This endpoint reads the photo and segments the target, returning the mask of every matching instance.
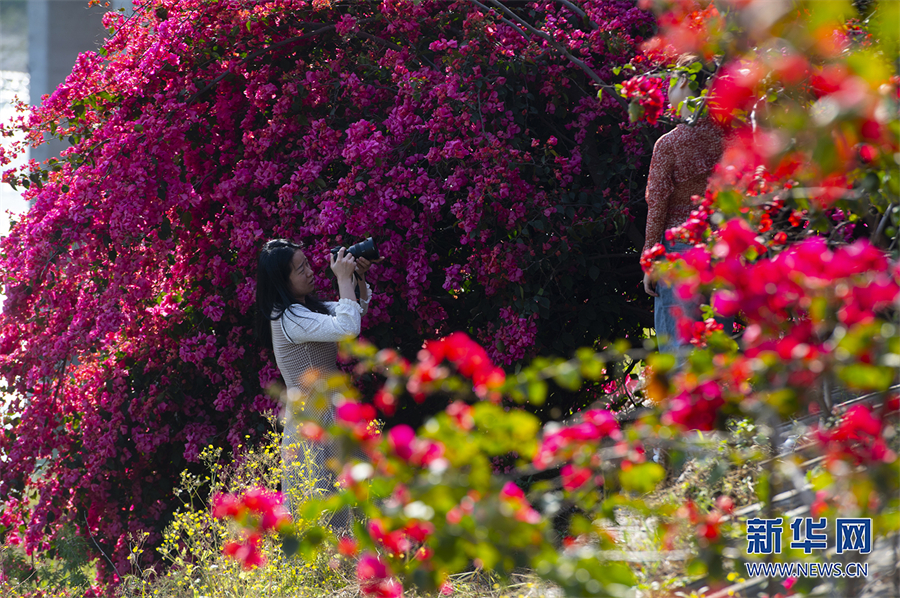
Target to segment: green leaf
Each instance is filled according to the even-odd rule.
[[[769,501],[770,492],[769,475],[764,469],[760,474],[756,486],[756,493],[759,501],[765,504]]]
[[[687,574],[691,577],[698,577],[706,575],[708,570],[707,565],[700,559],[692,559],[689,563],[687,567]]]
[[[281,546],[282,550],[287,557],[291,557],[296,554],[300,546],[300,542],[294,535],[289,535],[282,538],[282,544]]]
[[[555,382],[564,389],[575,391],[580,388],[582,380],[578,369],[573,365],[567,362],[565,362],[559,365],[553,377]]]
[[[739,215],[743,200],[742,196],[738,191],[720,191],[716,196],[716,206],[727,216],[735,216]]]
[[[815,31],[824,26],[839,26],[848,18],[856,15],[856,11],[849,0],[817,0],[805,3],[808,10],[808,31]],[[894,2],[879,2],[879,7],[884,4],[891,4]]]
[[[535,380],[528,383],[527,393],[529,402],[539,406],[545,404],[547,393],[547,385],[545,381],[541,380]]]
[[[875,37],[882,43],[885,57],[896,57],[900,51],[900,25],[900,2],[886,0],[877,3],[877,8],[873,17],[872,29]]]
[[[797,400],[797,394],[793,389],[787,388],[783,388],[762,394],[765,402],[774,407],[779,414],[783,417],[789,417],[793,415],[800,406]]]
[[[580,361],[581,375],[585,378],[591,380],[598,380],[603,376],[605,363],[589,348],[580,348],[576,353],[576,358]]]
[[[887,390],[890,386],[894,377],[894,369],[889,367],[865,364],[861,363],[854,363],[838,370],[838,375],[840,379],[846,383],[849,387],[863,390],[882,391]]]
[[[676,356],[668,353],[656,353],[648,356],[647,359],[648,364],[656,373],[664,373],[673,369],[676,364]]]
[[[634,465],[627,469],[622,470],[620,477],[621,486],[625,489],[640,494],[646,494],[655,490],[658,485],[665,477],[665,471],[663,467],[656,463],[643,463]]]
[[[572,518],[569,528],[569,533],[573,536],[578,536],[591,533],[593,530],[593,524],[588,518],[580,514],[576,514]]]

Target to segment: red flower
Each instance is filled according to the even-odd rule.
[[[667,424],[676,424],[688,429],[712,430],[718,418],[718,410],[724,403],[721,390],[716,382],[710,381],[697,386],[693,389],[685,391],[670,400],[668,409],[663,418],[663,422]]]
[[[362,595],[368,598],[400,598],[403,593],[403,589],[399,582],[393,578],[386,564],[377,556],[367,552],[360,559],[357,565],[357,577]]]
[[[338,540],[337,548],[339,553],[344,556],[351,557],[355,556],[358,552],[359,546],[358,542],[353,538],[344,536]]]
[[[336,407],[336,419],[341,422],[344,422],[349,424],[368,423],[375,419],[377,414],[372,406],[367,404],[363,404],[346,400]]]
[[[415,433],[410,426],[403,424],[395,427],[390,430],[387,435],[388,444],[393,452],[399,457],[405,461],[409,461],[413,455],[414,449],[414,444],[416,440]]]
[[[846,412],[839,425],[830,430],[817,430],[816,435],[820,443],[826,447],[830,456],[834,458],[845,456],[852,457],[857,463],[872,462],[881,462],[890,463],[896,459],[896,454],[889,449],[882,434],[883,423],[874,417],[869,408],[863,405],[856,405]]]
[[[764,247],[757,239],[757,234],[743,219],[732,219],[725,224],[719,231],[719,241],[715,246],[712,253],[719,258],[724,258],[743,255],[745,251],[752,247],[757,249],[761,253],[765,251]]]
[[[468,431],[474,427],[474,421],[473,408],[469,405],[460,401],[456,401],[447,406],[446,412],[457,425],[462,429]]]
[[[303,438],[312,442],[321,442],[325,439],[327,435],[324,429],[314,422],[305,422],[300,430],[300,433]]]
[[[754,63],[730,63],[720,68],[720,74],[716,77],[709,94],[708,104],[711,115],[716,121],[727,124],[733,120],[736,111],[749,109],[751,104],[757,98],[756,87],[764,75],[763,69]]]
[[[251,534],[242,542],[227,542],[223,548],[223,553],[241,562],[243,568],[248,570],[256,567],[260,567],[264,566],[266,561],[259,549],[260,536],[257,534]]]
[[[561,472],[563,487],[568,490],[572,491],[577,489],[584,485],[592,476],[592,472],[590,469],[567,464],[562,468]]]
[[[395,414],[397,406],[397,401],[395,396],[391,393],[382,388],[377,391],[374,398],[374,402],[376,406],[385,416],[390,417]]]
[[[419,543],[424,542],[430,535],[434,533],[435,529],[431,523],[414,520],[407,523],[403,528],[408,537]]]
[[[388,549],[393,555],[402,555],[406,553],[411,549],[412,545],[403,530],[386,531],[383,521],[377,519],[373,519],[369,521],[368,529],[369,533],[373,540]]]
[[[651,124],[656,124],[659,116],[662,112],[667,102],[666,95],[663,88],[667,83],[666,79],[641,75],[630,79],[622,83],[623,96],[630,101],[629,110],[629,117],[632,122],[645,120]]]
[[[535,511],[528,502],[521,488],[512,482],[507,482],[500,493],[501,507],[501,511],[508,509],[514,515],[515,519],[526,523],[535,524],[540,523],[540,514]]]

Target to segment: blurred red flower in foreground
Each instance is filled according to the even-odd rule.
[[[282,494],[261,488],[254,488],[239,496],[228,494],[217,494],[213,499],[212,515],[218,519],[228,518],[233,519],[244,529],[244,538],[240,541],[230,541],[223,546],[223,553],[241,562],[245,569],[262,566],[266,563],[259,546],[262,535],[269,532],[285,533],[291,524],[291,518],[284,506]]]

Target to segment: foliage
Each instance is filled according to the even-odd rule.
[[[629,568],[627,551],[615,538],[635,519],[649,522],[644,539],[650,550],[671,551],[677,546],[695,556],[687,562],[686,574],[723,580],[736,571],[734,561],[724,556],[733,540],[746,552],[743,528],[730,518],[737,504],[773,496],[791,469],[764,470],[760,462],[772,448],[761,451],[758,442],[772,435],[778,412],[764,366],[741,381],[728,363],[720,364],[723,374],[706,366],[718,357],[738,361],[723,351],[695,349],[686,372],[674,374],[665,369],[665,356],[652,355],[647,390],[655,399],[647,413],[628,426],[607,410],[594,408],[563,424],[547,424],[538,437],[540,422],[522,406],[540,398],[545,380],[576,386],[600,374],[604,360],[620,358],[613,348],[603,355],[586,349],[570,360],[541,360],[477,390],[472,361],[489,370],[469,338],[458,333],[426,344],[416,362],[406,362],[393,351],[358,343],[348,348],[358,360],[357,372],[376,370],[385,378],[385,393],[421,392],[442,397],[447,407],[417,431],[401,425],[379,435],[369,425],[377,412],[358,403],[358,394],[348,382],[332,379],[323,393],[339,392],[338,424],[326,431],[309,421],[318,442],[332,438],[347,449],[339,494],[330,497],[309,499],[300,509],[300,518],[312,522],[322,513],[352,507],[363,517],[354,524],[353,537],[337,543],[342,554],[357,557],[357,580],[365,596],[398,596],[407,584],[427,593],[440,590],[451,576],[475,567],[504,579],[525,566],[573,596],[610,596],[646,580],[646,572]],[[896,434],[900,403],[895,394],[876,411],[857,405],[833,426],[805,436],[803,452],[828,455],[828,467],[814,472],[818,514],[873,517],[875,534],[887,535],[898,529],[897,479],[888,472],[896,469],[900,438]],[[328,544],[328,528],[282,529],[287,553],[312,558]],[[689,459],[705,461],[696,491],[658,492],[668,472],[658,461],[664,451],[668,466],[678,472]],[[701,402],[719,398],[721,412],[745,419],[708,418]],[[723,403],[733,390],[747,386],[758,388],[741,403]],[[513,467],[504,474],[492,466],[491,457],[512,457]],[[689,433],[699,422],[704,430],[736,431],[731,442],[716,434]],[[360,462],[350,458],[354,444],[362,448],[368,461]],[[711,395],[709,380],[715,380],[722,392]],[[854,494],[831,492],[828,483]]]
[[[305,241],[311,261],[321,268],[328,248],[372,233],[389,259],[374,275],[378,296],[365,323],[368,336],[411,353],[438,331],[468,328],[502,364],[550,347],[562,353],[601,337],[640,336],[647,317],[637,286],[636,248],[624,249],[635,206],[642,202],[641,178],[653,129],[622,124],[626,115],[613,90],[598,100],[592,80],[617,81],[612,69],[629,61],[655,26],[651,15],[624,0],[592,0],[576,10],[551,2],[489,10],[474,2],[357,2],[157,0],[138,5],[133,16],[111,13],[104,18],[111,35],[98,52],[83,53],[65,83],[17,124],[34,144],[52,135],[73,145],[57,158],[3,175],[4,181],[24,191],[32,206],[0,244],[5,305],[0,320],[0,369],[13,400],[3,422],[1,497],[28,551],[43,548],[65,524],[95,539],[117,569],[128,569],[128,537],[146,531],[148,545],[158,545],[174,510],[175,471],[200,471],[199,454],[203,446],[234,447],[265,429],[261,415],[275,406],[263,389],[279,377],[251,336],[254,260],[264,238],[282,236]]]
[[[218,432],[236,446],[266,400],[257,390],[276,375],[244,347],[253,282],[246,279],[260,234],[307,236],[314,259],[331,245],[375,231],[394,260],[377,281],[389,294],[369,322],[373,338],[403,351],[361,348],[355,357],[379,386],[374,401],[384,416],[410,399],[434,398],[444,409],[418,429],[400,425],[379,436],[371,430],[376,411],[345,387],[336,428],[320,431],[362,446],[370,462],[347,465],[340,494],[308,502],[285,547],[312,558],[329,534],[314,522],[322,511],[354,506],[364,515],[343,551],[360,554],[356,579],[369,594],[395,595],[404,584],[437,591],[450,575],[474,566],[504,576],[525,565],[572,595],[618,595],[638,581],[616,549],[612,529],[633,517],[655,521],[651,539],[665,551],[682,532],[690,535],[689,574],[726,580],[734,561],[727,557],[730,503],[650,503],[667,470],[654,460],[653,443],[661,443],[674,464],[719,447],[715,437],[743,418],[766,431],[774,452],[781,422],[815,413],[822,419],[801,450],[826,459],[811,475],[817,514],[872,517],[877,535],[898,530],[897,398],[889,392],[898,362],[896,249],[898,122],[896,3],[799,2],[756,17],[751,3],[697,4],[683,0],[663,7],[660,35],[636,56],[633,43],[650,19],[627,3],[542,3],[500,14],[480,12],[469,4],[397,3],[338,5],[277,2],[255,5],[171,3],[122,23],[101,57],[89,55],[30,123],[34,136],[64,115],[75,148],[47,171],[6,177],[28,187],[36,207],[2,244],[9,298],[2,321],[3,369],[24,410],[4,438],[4,496],[17,500],[36,489],[36,503],[9,503],[30,516],[24,542],[34,548],[73,512],[122,564],[128,531],[158,528],[172,510],[164,471],[179,471]],[[681,369],[673,356],[630,351],[638,331],[617,325],[626,309],[606,247],[625,230],[627,199],[639,184],[627,162],[607,169],[590,156],[609,133],[611,152],[634,145],[636,128],[621,136],[623,111],[610,83],[626,60],[641,75],[686,50],[722,57],[722,66],[701,107],[733,132],[710,189],[687,224],[670,234],[693,242],[692,250],[660,260],[660,246],[646,253],[643,265],[676,284],[683,300],[713,295],[707,313],[736,313],[745,325],[742,337],[729,339],[714,320],[682,323],[682,334],[695,348]],[[628,427],[598,404],[571,421],[544,426],[530,411],[547,399],[547,380],[575,392],[583,381],[604,381],[604,366],[630,352],[633,362],[646,357],[647,415]],[[521,358],[532,345],[563,351],[620,333],[632,337],[599,355],[587,348],[570,360],[541,359],[500,375],[494,365]],[[834,411],[829,391],[837,383],[880,394],[880,406]],[[769,462],[754,491],[765,502],[794,478]],[[467,327],[486,347],[461,334],[428,343],[415,361],[402,335],[442,333]],[[654,119],[657,101],[643,92],[631,98]],[[500,475],[491,460],[504,459],[513,470]],[[553,35],[517,31],[524,21]],[[614,22],[631,30],[621,37],[611,33]],[[117,496],[134,496],[134,514]],[[583,248],[599,249],[599,266]]]
[[[201,596],[229,597],[302,596],[318,596],[339,590],[348,583],[340,572],[329,565],[331,558],[326,552],[315,559],[307,560],[286,557],[276,539],[270,533],[258,538],[256,546],[259,550],[257,557],[265,559],[267,566],[263,568],[244,569],[222,551],[241,538],[237,531],[213,516],[215,505],[210,498],[212,494],[241,491],[249,486],[257,487],[256,496],[263,496],[270,493],[266,486],[279,485],[281,476],[280,435],[271,430],[256,447],[243,447],[238,458],[228,465],[221,465],[217,449],[209,447],[202,452],[203,462],[209,466],[210,479],[200,478],[187,471],[177,489],[182,504],[165,530],[163,544],[158,549],[163,560],[151,568],[141,566],[140,552],[153,548],[142,541],[136,542],[132,550],[132,567],[115,590],[116,595],[123,597],[165,596],[175,598]]]
[[[22,545],[12,542],[0,546],[0,592],[3,596],[11,598],[54,598],[90,596],[99,592],[99,588],[93,584],[96,573],[95,561],[85,539],[79,536],[71,529],[65,529],[50,545],[49,549],[38,555],[27,555]]]
[[[646,355],[647,414],[628,427],[603,408],[586,409],[574,421],[545,425],[538,442],[530,442],[540,423],[518,405],[543,399],[540,381],[552,377],[575,388],[619,355],[582,352],[569,361],[540,360],[475,392],[468,356],[477,354],[468,338],[456,335],[425,345],[416,362],[404,362],[392,350],[359,349],[360,371],[376,370],[392,396],[421,392],[421,379],[429,382],[425,392],[447,398],[448,406],[417,431],[395,429],[382,436],[355,433],[366,428],[366,409],[344,407],[345,418],[329,433],[356,439],[371,462],[346,466],[339,496],[308,503],[309,513],[353,504],[368,516],[354,528],[361,553],[359,579],[376,580],[368,595],[398,595],[397,581],[434,591],[452,573],[473,565],[505,575],[527,565],[571,595],[619,595],[638,581],[611,539],[611,531],[631,517],[656,522],[650,534],[659,550],[672,550],[680,530],[689,534],[687,573],[719,583],[743,574],[735,566],[757,559],[741,540],[736,558],[725,549],[742,530],[731,518],[735,500],[727,495],[677,503],[649,498],[667,475],[650,450],[653,442],[662,444],[674,465],[691,455],[715,453],[723,462],[761,471],[753,490],[763,503],[797,483],[796,463],[747,450],[745,436],[752,432],[767,439],[772,456],[784,448],[779,438],[784,422],[815,415],[819,421],[799,439],[798,455],[824,459],[807,474],[816,498],[808,506],[813,517],[871,517],[876,536],[900,531],[900,481],[897,477],[900,401],[893,391],[900,352],[896,309],[900,286],[895,238],[884,234],[897,203],[898,97],[895,3],[849,5],[836,2],[786,4],[763,21],[743,3],[701,6],[683,0],[661,18],[662,31],[652,45],[664,57],[689,50],[722,57],[723,65],[703,103],[711,116],[731,127],[733,133],[709,190],[686,225],[666,234],[692,242],[692,249],[653,262],[665,252],[658,246],[644,256],[645,267],[672,282],[683,301],[713,297],[702,322],[681,321],[681,336],[693,349],[680,368],[673,355]],[[871,399],[847,409],[834,408],[831,390],[839,383]],[[560,548],[550,522],[563,506],[574,510]],[[715,313],[740,317],[744,333],[732,339],[712,317]],[[504,476],[490,470],[490,456],[513,456],[514,470]],[[298,533],[299,550],[314,552],[319,537]],[[784,586],[794,592],[812,591],[811,580],[789,580]],[[558,471],[561,485],[527,481]],[[774,559],[822,558],[791,549]],[[736,443],[723,446],[716,438],[736,430]],[[710,488],[727,472],[712,470]]]

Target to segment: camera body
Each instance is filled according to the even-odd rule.
[[[349,247],[346,252],[351,254],[357,259],[362,257],[372,261],[379,259],[379,252],[374,240],[372,237],[368,237],[368,238]],[[331,248],[332,255],[336,258],[341,247]]]

